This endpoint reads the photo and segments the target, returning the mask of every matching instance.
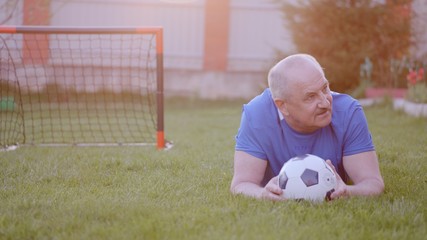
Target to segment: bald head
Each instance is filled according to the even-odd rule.
[[[291,55],[285,58],[272,67],[269,73],[268,78],[268,83],[274,99],[278,98],[280,99],[284,99],[290,96],[294,85],[300,82],[305,81],[311,78],[314,78],[319,75],[324,78],[324,73],[322,68],[315,58],[310,55],[306,54],[294,54],[296,55]]]

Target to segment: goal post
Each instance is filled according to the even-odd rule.
[[[163,27],[72,27],[50,26],[0,26],[0,148],[19,145],[44,145],[53,146],[76,145],[86,146],[93,145],[100,146],[123,145],[153,145],[160,149],[165,148],[164,123],[163,68]]]

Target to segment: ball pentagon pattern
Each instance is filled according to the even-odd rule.
[[[317,202],[323,201],[328,198],[331,192],[333,192],[336,186],[336,177],[333,170],[329,166],[323,159],[317,156],[309,154],[305,154],[289,159],[283,166],[278,177],[279,185],[284,191],[283,196],[288,199],[295,199],[300,200],[302,199]]]

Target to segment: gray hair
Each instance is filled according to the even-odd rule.
[[[290,96],[289,86],[291,82],[297,78],[303,67],[313,67],[320,71],[324,77],[324,72],[321,66],[313,56],[306,54],[294,54],[296,55],[291,55],[283,59],[270,69],[268,76],[268,84],[272,94],[273,99],[274,98],[284,99]]]

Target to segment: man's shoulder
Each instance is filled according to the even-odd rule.
[[[271,96],[271,92],[269,88],[267,88],[260,94],[256,96],[246,104],[247,106],[256,107],[264,106],[270,102],[272,98]]]
[[[333,110],[332,125],[346,129],[348,125],[356,115],[361,117],[364,113],[362,107],[359,102],[359,101],[350,96],[350,95],[338,93],[332,93],[333,99]]]
[[[345,112],[352,111],[357,108],[360,108],[361,106],[359,102],[355,99],[349,95],[335,92],[332,92],[333,102],[333,110],[339,112]]]
[[[259,95],[254,98],[246,104],[244,105],[243,110],[245,115],[249,121],[256,123],[260,122],[263,123],[267,123],[275,120],[278,116],[277,109],[274,104],[271,94],[270,90],[267,88]]]

